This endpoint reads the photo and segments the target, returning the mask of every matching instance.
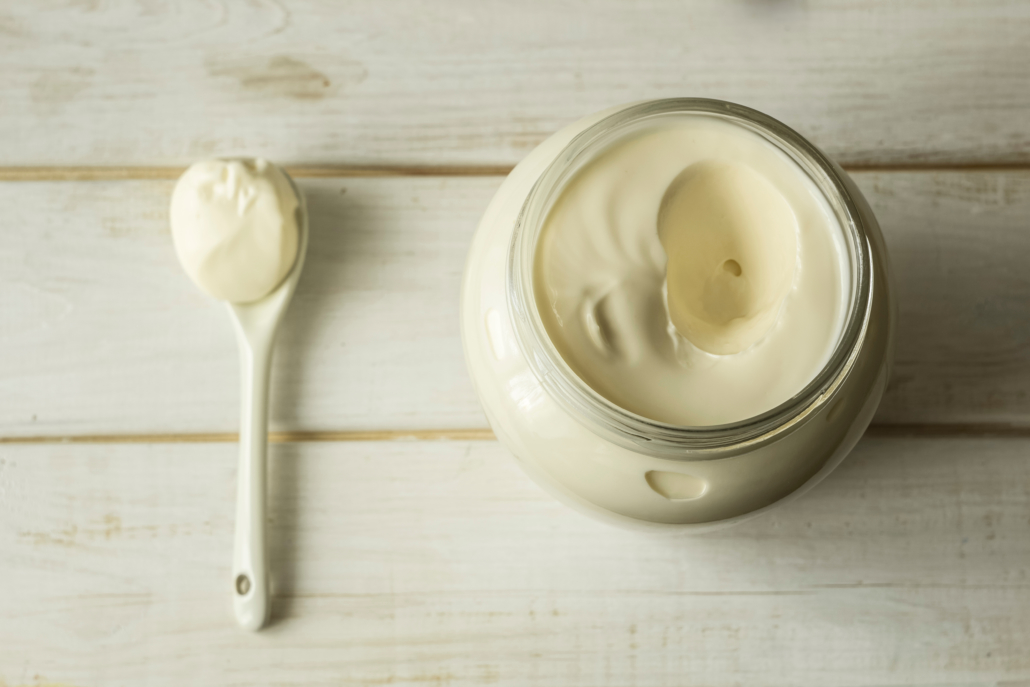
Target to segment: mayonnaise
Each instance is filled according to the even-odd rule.
[[[290,271],[297,258],[299,235],[296,213],[298,199],[285,174],[274,165],[261,159],[251,160],[209,160],[194,164],[180,177],[173,192],[170,211],[173,240],[179,260],[190,277],[200,288],[215,298],[236,303],[244,303],[260,300],[278,286]]]
[[[579,377],[612,403],[651,420],[682,426],[711,426],[741,421],[777,407],[802,390],[827,363],[841,334],[846,313],[848,268],[842,230],[825,197],[794,161],[759,135],[714,117],[690,117],[668,120],[613,144],[578,171],[553,203],[542,230],[535,259],[534,290],[541,319],[557,351]]]
[[[667,189],[657,216],[658,235],[666,254],[666,301],[672,326],[696,347],[710,353],[722,355],[737,354],[758,342],[772,327],[793,284],[797,259],[797,223],[789,204],[773,185],[744,164],[707,160],[688,166]]]

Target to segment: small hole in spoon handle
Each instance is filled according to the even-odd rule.
[[[243,573],[237,576],[235,583],[235,588],[238,595],[242,596],[246,596],[249,592],[251,588],[251,583],[249,577]]]

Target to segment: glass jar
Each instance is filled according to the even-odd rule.
[[[758,514],[814,485],[840,463],[867,428],[887,384],[893,349],[894,313],[886,251],[877,221],[863,196],[845,172],[800,135],[770,117],[736,104],[704,99],[668,99],[619,107],[590,116],[556,133],[527,156],[505,180],[485,212],[472,243],[465,269],[460,307],[463,345],[471,377],[493,430],[532,478],[556,497],[577,508],[612,522],[671,525],[699,529],[738,521]],[[705,427],[675,426],[640,417],[612,403],[583,382],[565,362],[549,338],[535,305],[532,279],[537,241],[551,203],[580,168],[620,137],[670,116],[717,117],[761,136],[791,158],[823,194],[842,227],[850,269],[848,307],[843,332],[827,364],[808,385],[785,403],[756,417],[725,425]]]

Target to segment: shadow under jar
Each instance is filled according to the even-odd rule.
[[[701,530],[750,518],[816,484],[841,462],[867,428],[887,384],[893,349],[894,313],[885,247],[876,219],[863,196],[845,172],[800,135],[770,117],[736,104],[702,99],[668,99],[617,107],[588,117],[556,133],[527,156],[505,180],[485,212],[472,243],[465,268],[460,305],[463,346],[472,379],[493,430],[534,480],[565,503],[612,523],[665,525]],[[827,362],[804,388],[771,410],[733,423],[708,426],[683,426],[654,421],[616,405],[589,386],[560,355],[539,313],[533,281],[538,242],[552,206],[576,174],[619,141],[674,118],[711,117],[756,134],[787,156],[821,193],[843,232],[843,258],[849,268],[845,279],[843,326]]]

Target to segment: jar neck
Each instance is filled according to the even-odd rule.
[[[584,129],[559,153],[537,180],[521,209],[508,250],[506,287],[509,309],[518,345],[536,379],[559,406],[595,433],[633,451],[666,458],[714,458],[768,441],[796,427],[820,408],[844,380],[858,357],[868,325],[872,302],[871,253],[866,228],[839,170],[825,155],[797,133],[769,116],[739,105],[708,99],[668,99],[632,105]],[[656,123],[658,119],[686,115],[697,115],[720,118],[760,136],[791,158],[821,191],[841,227],[850,274],[846,314],[842,333],[826,364],[809,384],[786,402],[760,415],[730,424],[700,427],[671,425],[640,416],[612,403],[585,383],[564,360],[549,337],[536,306],[533,276],[539,238],[551,207],[571,179],[601,151],[620,138]]]

